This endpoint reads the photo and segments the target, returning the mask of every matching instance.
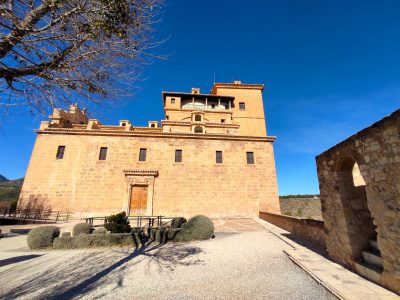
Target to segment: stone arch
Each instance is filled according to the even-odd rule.
[[[338,197],[340,201],[340,206],[342,211],[340,215],[344,218],[342,223],[346,225],[346,230],[342,233],[347,235],[348,245],[342,245],[350,250],[349,257],[354,262],[361,260],[362,251],[369,248],[369,240],[376,240],[377,234],[373,219],[368,203],[368,199],[365,180],[360,170],[359,164],[357,162],[352,156],[347,156],[339,160],[336,171]]]

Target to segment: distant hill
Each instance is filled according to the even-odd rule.
[[[12,206],[16,206],[22,186],[23,180],[24,178],[17,179],[13,180],[9,180],[3,176],[0,175],[0,201],[10,201],[12,202]]]

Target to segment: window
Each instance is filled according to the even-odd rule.
[[[195,115],[195,121],[197,122],[201,122],[201,115]]]
[[[224,105],[225,109],[229,109],[229,103],[224,103]]]
[[[211,104],[211,108],[214,109],[215,109],[215,104]]]
[[[155,124],[153,122],[151,125],[152,128],[155,128]]]
[[[216,151],[216,163],[222,163],[222,151]]]
[[[175,162],[182,162],[182,150],[175,150]]]
[[[246,152],[247,164],[254,164],[254,153],[252,152]]]
[[[225,123],[225,119],[221,119],[221,123]]]
[[[120,125],[125,126],[126,126],[126,123],[124,122]]]
[[[171,98],[171,104],[175,104],[175,98]]]
[[[166,116],[166,120],[169,120],[169,116],[167,114]]]
[[[243,102],[239,102],[239,109],[241,110],[245,110],[245,103]]]
[[[198,126],[194,128],[194,133],[203,133],[203,128],[199,126]]]
[[[146,161],[147,151],[147,149],[145,148],[140,148],[139,157],[139,161]]]
[[[100,149],[99,160],[106,160],[107,152],[107,147],[101,147]]]
[[[65,146],[58,146],[56,157],[56,159],[63,159],[65,151]]]

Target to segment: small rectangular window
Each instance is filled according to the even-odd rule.
[[[167,114],[166,116],[166,120],[169,120],[169,116]]]
[[[182,162],[182,150],[175,150],[175,162]]]
[[[175,104],[175,98],[171,98],[171,104]]]
[[[222,163],[222,151],[216,151],[216,163]]]
[[[106,160],[107,152],[107,147],[101,147],[100,149],[99,160]]]
[[[239,102],[239,109],[241,110],[245,110],[245,103],[243,102]]]
[[[225,123],[225,119],[221,119],[221,123]]]
[[[65,146],[58,146],[56,157],[56,159],[63,159],[65,151]]]
[[[139,161],[146,161],[147,151],[147,149],[145,148],[140,148],[139,157]]]
[[[246,152],[247,164],[254,164],[254,153],[252,152]]]

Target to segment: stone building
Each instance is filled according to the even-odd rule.
[[[71,106],[68,112],[56,108],[48,121],[44,121],[36,131],[37,137],[18,203],[18,208],[34,208],[73,212],[75,217],[98,216],[124,211],[130,214],[175,216],[182,215],[186,217],[197,214],[204,214],[212,217],[257,216],[259,210],[279,212],[273,145],[275,137],[267,136],[262,95],[264,86],[259,84],[244,84],[237,80],[233,83],[214,83],[210,94],[201,94],[199,89],[192,89],[191,93],[171,92],[162,92],[165,117],[161,122],[149,120],[148,127],[134,126],[129,120],[121,120],[118,125],[103,125],[98,119],[90,119],[76,106]]]
[[[389,116],[352,136],[316,157],[321,196],[322,212],[325,225],[327,249],[331,258],[357,272],[363,276],[390,289],[400,293],[400,109]]]

